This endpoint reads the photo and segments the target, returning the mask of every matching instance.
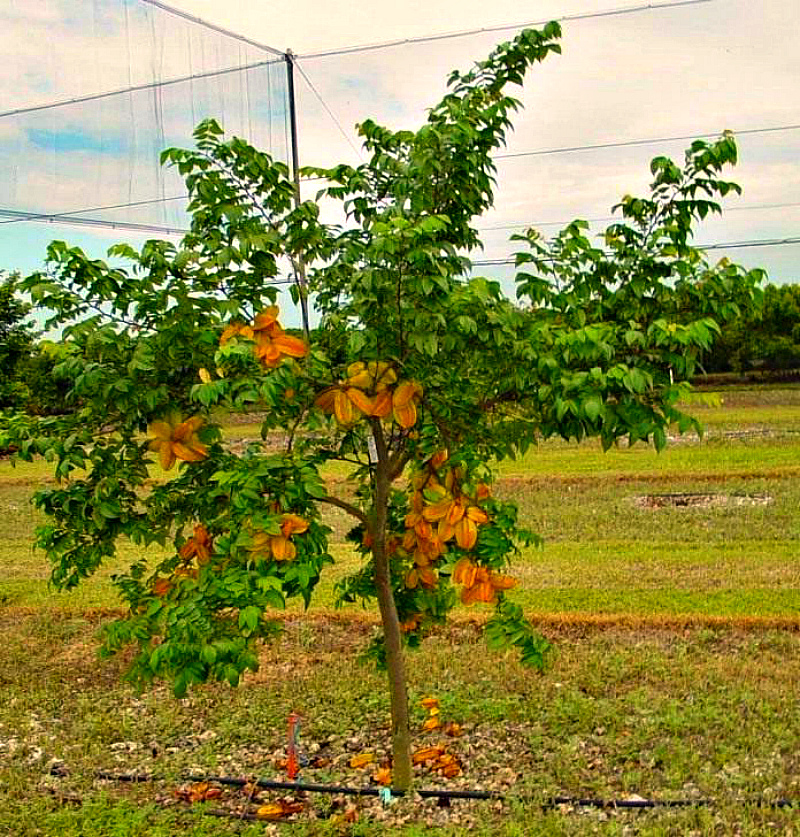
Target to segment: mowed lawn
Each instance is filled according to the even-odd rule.
[[[248,799],[229,789],[218,802],[190,806],[175,799],[186,772],[281,778],[288,712],[303,714],[302,747],[322,757],[303,772],[304,780],[370,784],[371,770],[351,770],[348,759],[361,751],[388,752],[388,707],[381,673],[357,660],[375,626],[375,615],[355,607],[334,610],[334,583],[358,564],[344,537],[349,522],[338,511],[330,517],[336,566],[327,570],[311,612],[289,611],[283,639],[263,652],[261,670],[236,691],[213,684],[178,702],[160,684],[137,696],[121,680],[126,660],[98,661],[97,632],[117,604],[109,577],[135,557],[133,546],[124,546],[117,560],[70,594],[49,590],[47,561],[29,545],[39,519],[28,500],[48,479],[49,465],[0,462],[0,738],[0,786],[9,802],[0,807],[0,833],[114,835],[479,833],[516,834],[800,834],[800,812],[772,804],[800,798],[800,389],[729,390],[720,402],[691,407],[708,428],[705,437],[675,438],[661,455],[641,445],[602,452],[595,443],[544,442],[521,459],[499,464],[496,492],[518,502],[523,523],[543,536],[545,545],[518,556],[511,572],[521,580],[513,595],[554,643],[555,654],[544,676],[524,671],[511,655],[489,654],[480,636],[481,609],[459,607],[454,627],[427,640],[410,665],[412,696],[438,695],[444,716],[463,725],[460,739],[418,731],[416,745],[442,743],[462,761],[463,774],[450,780],[421,771],[419,785],[498,790],[513,797],[509,803],[454,802],[450,809],[411,799],[386,808],[365,799],[351,812],[344,797],[302,797],[303,812],[280,826],[203,815],[203,809],[244,812]],[[568,805],[542,810],[553,795],[605,799],[713,800],[714,804],[634,812]],[[160,781],[135,786],[98,780],[96,770],[147,772]],[[235,424],[226,429],[231,441],[258,436],[257,424]],[[332,471],[332,489],[345,490],[342,471]],[[415,704],[415,724],[425,715]],[[64,775],[47,775],[55,764]]]

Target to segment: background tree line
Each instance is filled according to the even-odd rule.
[[[67,357],[69,349],[62,343],[43,339],[28,319],[31,306],[24,302],[16,292],[17,275],[13,274],[0,281],[0,410],[20,410],[35,415],[56,415],[69,411],[70,405],[65,401],[69,386],[54,373],[56,366]]]
[[[42,338],[28,321],[30,307],[15,291],[16,276],[10,275],[0,285],[0,409],[17,409],[36,415],[59,415],[71,409],[65,398],[69,385],[58,377],[56,367],[67,357],[67,344]],[[745,312],[726,325],[713,347],[703,358],[703,367],[708,374],[753,371],[780,372],[800,369],[800,284],[774,285],[769,283],[764,290],[763,303],[760,309]]]
[[[800,369],[800,284],[789,284],[780,286],[769,284],[764,289],[763,303],[759,310],[746,311],[725,326],[710,352],[704,356],[703,365],[707,373],[742,372],[757,370],[776,372]]]

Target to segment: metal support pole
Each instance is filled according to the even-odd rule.
[[[287,67],[287,82],[290,128],[292,172],[295,190],[295,208],[299,207],[301,203],[299,154],[296,104],[294,78],[294,69],[295,57],[291,49],[287,49],[285,56]],[[307,341],[310,337],[310,329],[308,307],[308,295],[305,265],[302,255],[292,258],[293,265],[295,272],[295,280],[298,290],[304,331]]]

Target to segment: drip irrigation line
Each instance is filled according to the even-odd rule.
[[[548,19],[454,31],[415,37],[363,44],[302,54],[298,57],[310,59],[366,52],[394,47],[428,43],[480,34],[508,31],[544,25],[552,19]],[[571,14],[554,18],[559,22],[565,22],[617,16],[641,12],[704,4],[715,0],[672,0],[667,2],[615,8],[593,12]]]
[[[181,18],[195,24],[200,25],[210,30],[215,32],[242,42],[259,49],[283,58],[284,54],[283,52],[260,42],[258,42],[233,31],[212,23],[204,19],[171,6],[158,0],[141,0],[139,1],[157,8],[167,13]]]
[[[494,155],[492,159],[499,160],[588,151],[615,148],[657,144],[675,141],[684,141],[719,136],[721,132],[717,131],[676,136],[619,141],[527,151],[502,153]],[[736,136],[771,133],[796,130],[800,129],[800,124],[791,124],[786,125],[736,130],[731,131]]]
[[[359,159],[363,160],[363,156],[361,151],[354,143],[343,127],[341,123],[332,110],[325,101],[298,60],[294,62],[301,75],[325,110],[353,151],[355,152]]]
[[[254,785],[265,790],[276,790],[356,796],[379,797],[385,793],[385,788],[372,786],[356,786],[243,778],[226,776],[186,774],[183,780],[191,782],[206,782],[235,787]],[[543,809],[567,806],[602,809],[628,809],[637,810],[663,808],[707,807],[715,805],[715,800],[706,798],[665,800],[643,799],[602,799],[566,796],[553,796],[540,803]],[[508,799],[535,801],[535,797],[489,791],[430,789],[391,790],[391,797],[402,797],[410,793],[421,798],[504,801]],[[164,779],[152,774],[118,774],[105,771],[95,771],[96,778],[127,783],[145,783]],[[783,798],[770,800],[759,798],[740,800],[740,803],[772,808],[791,808],[800,806],[800,801]],[[67,775],[63,769],[53,768],[51,774],[59,776]]]

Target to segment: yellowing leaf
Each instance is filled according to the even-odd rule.
[[[431,709],[439,706],[439,699],[435,697],[424,697],[420,702],[423,707],[427,709]]]
[[[422,726],[423,730],[427,731],[431,731],[437,729],[440,725],[440,719],[436,716],[431,716],[424,722]]]

